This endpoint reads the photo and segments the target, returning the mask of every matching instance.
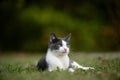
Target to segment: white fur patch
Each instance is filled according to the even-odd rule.
[[[48,50],[47,55],[46,55],[46,60],[48,64],[48,69],[50,71],[56,70],[58,68],[62,70],[66,70],[68,67],[69,66],[69,58],[68,55],[64,55],[64,56],[57,56],[53,54],[57,54],[57,53],[51,52],[51,50]],[[59,54],[59,53],[58,54]]]

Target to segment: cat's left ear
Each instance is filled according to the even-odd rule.
[[[55,39],[57,39],[56,35],[54,34],[56,33],[51,33],[50,36],[50,42],[51,42]]]
[[[67,42],[69,42],[71,37],[71,33],[70,33],[63,39]]]

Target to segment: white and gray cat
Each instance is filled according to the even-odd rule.
[[[61,70],[67,70],[71,72],[73,72],[77,69],[81,69],[85,70],[94,69],[93,67],[84,67],[80,65],[76,62],[71,60],[70,59],[68,55],[70,51],[69,43],[71,36],[71,34],[70,34],[63,38],[59,38],[53,33],[51,33],[50,36],[50,40],[47,53],[44,57],[41,58],[37,65],[38,70],[45,71],[43,70],[53,71],[58,69],[59,68]]]

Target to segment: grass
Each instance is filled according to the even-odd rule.
[[[100,54],[82,54],[83,53],[70,54],[70,56],[71,58],[79,63],[84,66],[90,66],[95,67],[95,70],[84,71],[82,70],[76,70],[76,72],[72,73],[71,73],[67,71],[58,71],[50,72],[46,71],[42,72],[38,71],[33,65],[35,65],[39,59],[40,59],[42,55],[36,54],[30,54],[18,53],[16,54],[0,54],[0,80],[120,80],[120,55],[119,53],[115,53],[105,54],[104,53]]]

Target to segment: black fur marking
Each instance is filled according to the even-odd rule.
[[[37,65],[38,70],[44,71],[45,70],[48,68],[48,65],[46,61],[46,57],[45,56],[41,58]]]
[[[73,68],[72,63],[75,61],[71,60],[70,60],[68,69],[69,68]]]
[[[49,43],[49,47],[51,50],[55,50],[60,49],[58,48],[62,46],[62,39],[53,39],[52,42]]]

